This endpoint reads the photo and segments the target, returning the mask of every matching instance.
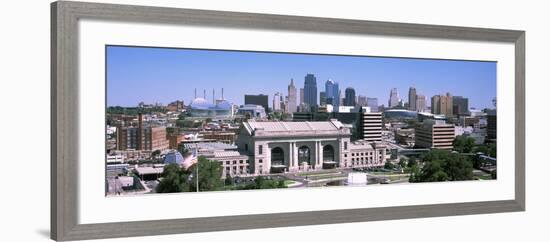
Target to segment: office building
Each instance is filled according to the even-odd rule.
[[[436,95],[432,97],[431,102],[431,110],[433,114],[441,114],[447,116],[452,116],[453,114],[453,100],[452,96],[449,92],[445,95]]]
[[[367,109],[362,109],[361,116],[360,125],[359,130],[361,134],[361,139],[362,139],[368,142],[382,142],[382,113],[378,112],[370,112],[369,108],[365,108]]]
[[[169,141],[169,149],[177,149],[179,145],[179,143],[185,140],[185,134],[181,133],[169,133],[167,136],[167,137]]]
[[[360,106],[367,106],[367,98],[366,96],[358,95],[357,98],[357,105]]]
[[[325,91],[327,99],[327,104],[330,104],[336,107],[340,105],[339,98],[340,93],[339,88],[339,84],[330,79],[326,81],[325,86]]]
[[[408,105],[409,105],[408,109],[412,111],[417,111],[416,103],[417,97],[416,89],[415,87],[411,87],[409,88],[408,97]]]
[[[428,148],[448,150],[452,150],[453,146],[453,142],[455,137],[455,129],[453,124],[447,124],[441,120],[426,120],[419,124],[415,128],[415,145],[419,147]]]
[[[245,95],[245,105],[259,105],[263,107],[266,113],[269,109],[268,104],[268,95],[260,94],[258,95]]]
[[[167,138],[166,127],[159,126],[157,127],[146,127],[141,130],[143,130],[142,145],[141,150],[145,150],[152,151],[160,150],[161,151],[169,148],[169,141]]]
[[[418,94],[416,97],[416,102],[415,107],[417,109],[412,111],[421,112],[425,112],[427,111],[426,104],[426,97],[424,95]]]
[[[349,162],[348,167],[358,168],[373,167],[381,167],[385,165],[386,159],[386,153],[387,148],[385,144],[381,143],[373,143],[362,140],[350,143],[349,149],[351,158]]]
[[[121,126],[117,127],[117,140],[116,149],[119,150],[138,150],[138,138],[139,134],[138,129],[137,127],[119,127]]]
[[[322,107],[326,106],[327,103],[326,94],[325,92],[320,92],[319,95],[319,106],[324,106]]]
[[[169,103],[166,108],[167,110],[172,112],[181,111],[184,109],[184,102],[179,100],[176,100],[176,101]]]
[[[196,149],[199,156],[202,156],[210,160],[218,161],[222,167],[222,172],[221,177],[224,178],[228,175],[233,177],[240,176],[247,176],[251,175],[249,167],[249,156],[242,152],[238,152],[238,148],[236,145],[217,142],[198,142],[194,143],[186,143],[181,146],[187,150],[191,150]]]
[[[297,104],[300,105],[305,103],[304,94],[304,88],[300,88],[300,102]]]
[[[121,127],[117,136],[117,150],[136,150],[151,151],[159,150],[161,151],[169,148],[170,144],[169,140],[167,139],[166,128],[160,126],[156,127],[144,127],[140,133],[138,127]]]
[[[345,89],[345,93],[344,106],[355,106],[356,104],[356,99],[355,92],[354,88],[349,87]]]
[[[370,108],[371,112],[379,112],[379,110],[378,99],[376,98],[367,98],[366,103],[367,101],[367,103],[366,107],[367,106]]]
[[[281,93],[278,92],[274,94],[273,99],[273,111],[278,112],[280,112],[281,111],[282,103],[283,102]]]
[[[263,106],[259,105],[251,104],[247,104],[240,106],[238,109],[237,114],[253,119],[263,119],[267,118],[267,114]]]
[[[453,96],[452,98],[453,110],[453,114],[456,115],[460,116],[469,115],[469,111],[468,98],[465,98],[461,96]]]
[[[287,113],[293,113],[297,111],[297,92],[293,79],[291,79],[291,82],[288,86],[288,93],[286,106],[285,106]]]
[[[162,126],[149,126],[144,125],[143,120],[143,115],[139,113],[138,118],[138,127],[117,127],[118,132],[117,135],[117,150],[136,150],[147,151],[151,152],[157,150],[161,151],[169,148],[169,141],[167,137],[166,127]]]
[[[313,108],[317,107],[317,93],[318,95],[317,88],[316,77],[312,74],[308,74],[305,76],[304,85],[304,103],[308,104],[311,108]]]
[[[399,105],[399,98],[397,88],[392,88],[390,92],[390,97],[388,103],[388,107],[390,108],[395,107]]]

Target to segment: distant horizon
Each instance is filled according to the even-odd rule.
[[[161,103],[165,105],[177,100],[183,100],[187,106],[194,99],[196,87],[198,97],[203,97],[203,90],[206,90],[206,100],[212,102],[212,89],[215,89],[216,99],[221,98],[221,89],[224,88],[224,96],[231,104],[244,105],[244,95],[268,95],[269,107],[272,107],[273,95],[278,92],[284,96],[288,96],[287,87],[293,78],[299,96],[299,89],[303,87],[306,74],[314,74],[317,80],[317,93],[325,91],[325,83],[329,78],[338,83],[343,94],[346,88],[353,87],[357,95],[378,99],[378,105],[387,106],[391,88],[397,88],[400,99],[407,103],[409,87],[415,87],[417,94],[426,95],[426,106],[430,106],[430,98],[435,95],[443,95],[448,92],[455,96],[462,96],[469,99],[469,108],[493,108],[492,100],[496,97],[496,62],[484,61],[427,59],[314,54],[302,54],[267,52],[141,47],[106,46],[107,106],[135,107],[141,102],[148,104]]]

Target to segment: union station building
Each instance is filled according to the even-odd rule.
[[[386,159],[386,148],[381,142],[368,142],[361,140],[351,143],[351,130],[338,121],[334,119],[329,121],[307,122],[258,122],[254,121],[244,122],[236,142],[240,152],[248,156],[248,175],[257,175],[274,173],[293,172],[316,171],[324,169],[383,166]]]

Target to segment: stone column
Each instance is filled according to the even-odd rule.
[[[295,142],[293,142],[291,143],[292,153],[292,160],[295,171],[299,169],[298,156],[298,152],[297,147]]]
[[[316,169],[318,168],[319,164],[319,159],[318,155],[319,157],[318,141],[315,141],[314,146],[313,154],[314,154],[313,158],[314,158],[313,168]]]
[[[323,146],[321,141],[318,142],[318,146],[319,162],[319,169],[322,169],[323,163]]]
[[[288,171],[292,171],[295,165],[294,164],[294,147],[293,142],[288,142]]]

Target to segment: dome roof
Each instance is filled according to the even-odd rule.
[[[184,160],[184,159],[181,153],[177,151],[172,151],[174,152],[167,153],[164,158],[164,160],[163,160],[165,164],[181,164]]]
[[[208,101],[206,99],[202,98],[197,98],[193,100],[190,105],[193,108],[208,108],[212,106],[212,104],[208,103]]]
[[[208,101],[206,99],[202,98],[199,97],[199,98],[194,99],[191,104],[193,105],[194,104],[208,104]]]

